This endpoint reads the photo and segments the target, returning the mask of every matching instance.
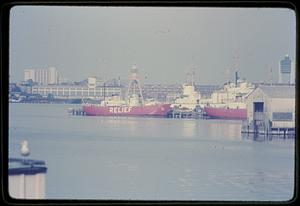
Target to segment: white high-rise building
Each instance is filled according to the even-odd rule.
[[[288,55],[286,55],[284,59],[279,62],[279,81],[277,82],[282,83],[291,83],[292,81],[291,68],[292,70],[292,62]]]
[[[36,82],[42,85],[54,84],[58,84],[58,72],[55,67],[51,67],[47,69],[25,69],[24,72],[24,81],[31,79],[35,82]]]
[[[24,72],[24,81],[30,80],[30,79],[34,81],[35,81],[35,70],[31,69],[25,69]]]
[[[45,69],[38,69],[36,70],[35,71],[35,82],[40,83],[38,84],[44,85],[48,84],[47,78],[48,74],[48,71]]]
[[[52,67],[48,68],[48,84],[58,84],[58,72],[55,67]]]

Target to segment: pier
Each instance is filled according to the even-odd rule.
[[[253,138],[270,138],[268,139],[277,138],[284,138],[282,139],[289,138],[294,138],[296,134],[295,132],[295,128],[272,128],[268,127],[264,124],[261,124],[257,122],[255,124],[249,124],[245,121],[243,121],[242,128],[241,132],[243,136],[253,136]]]
[[[184,110],[178,109],[173,109],[168,113],[167,118],[182,119],[206,119],[209,118],[205,115],[204,115],[203,111]]]
[[[178,110],[172,110],[167,114],[166,118],[183,119],[209,119],[209,117],[204,114],[203,111],[196,111]],[[70,114],[68,115],[81,116],[86,116],[86,113],[81,109],[83,108],[69,108],[67,112]]]
[[[83,111],[84,110],[80,108],[74,109],[76,108],[69,108],[68,111],[69,114],[72,115],[80,116],[84,116],[87,114]]]

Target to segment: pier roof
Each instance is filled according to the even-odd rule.
[[[286,85],[259,85],[259,87],[265,94],[271,98],[295,98],[295,87],[294,85],[290,86]]]

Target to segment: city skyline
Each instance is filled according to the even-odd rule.
[[[183,83],[186,79],[186,74],[191,68],[195,68],[195,81],[204,84],[221,84],[229,79],[233,81],[235,68],[239,69],[239,76],[253,82],[268,81],[270,77],[270,69],[274,73],[272,79],[277,82],[278,63],[287,53],[295,63],[295,15],[293,11],[288,9],[256,8],[191,8],[115,7],[72,7],[18,6],[11,9],[10,52],[10,74],[12,82],[18,82],[23,79],[24,70],[32,68],[46,68],[54,65],[62,76],[75,81],[83,79],[89,76],[97,76],[104,79],[116,78],[120,77],[126,80],[133,64],[137,64],[141,78],[150,83]]]
[[[24,81],[33,80],[31,81],[36,82],[40,84],[58,84],[59,82],[59,76],[58,72],[55,67],[50,67],[46,69],[25,69],[24,72]]]

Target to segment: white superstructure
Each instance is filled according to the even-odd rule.
[[[249,93],[253,91],[255,87],[250,83],[245,80],[239,80],[241,79],[237,80],[237,83],[233,83],[229,82],[225,84],[223,88],[217,91],[213,92],[210,98],[205,99],[201,99],[200,104],[204,106],[216,107],[237,108],[246,108],[245,99],[245,98]]]
[[[194,85],[184,84],[183,87],[183,93],[181,97],[176,99],[174,104],[172,105],[173,107],[184,108],[191,110],[195,109],[195,108],[199,103],[201,96],[201,95],[199,92],[195,91],[195,87]]]

